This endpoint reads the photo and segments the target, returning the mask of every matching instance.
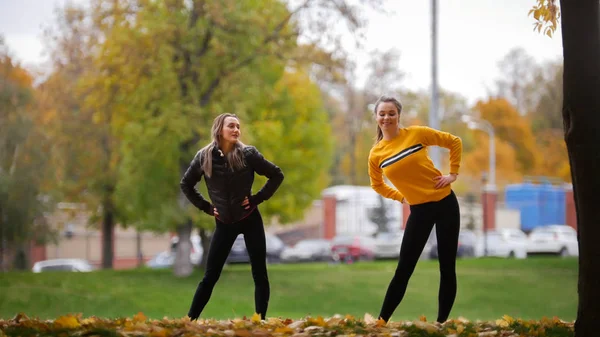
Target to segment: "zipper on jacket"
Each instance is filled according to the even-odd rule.
[[[233,215],[231,211],[231,197],[230,184],[231,176],[228,163],[226,158],[222,158],[224,159],[225,175],[226,178],[225,181],[226,198],[227,210],[226,210],[230,217],[229,221],[230,223],[233,219]]]

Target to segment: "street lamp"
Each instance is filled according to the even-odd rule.
[[[489,171],[488,184],[487,189],[495,189],[495,181],[496,183],[495,174],[496,159],[495,144],[495,132],[493,127],[490,122],[483,119],[474,119],[468,115],[462,115],[461,120],[466,124],[469,129],[476,129],[481,130],[487,133],[489,137]]]
[[[478,129],[484,131],[489,135],[489,174],[487,184],[484,188],[487,192],[495,191],[495,168],[496,164],[495,141],[495,133],[492,124],[483,119],[474,119],[468,115],[462,115],[461,120],[466,124],[469,129]],[[484,209],[484,221],[483,225],[484,247],[484,256],[488,255],[487,229],[485,217],[489,209],[486,200],[482,201]]]

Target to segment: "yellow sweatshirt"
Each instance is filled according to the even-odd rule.
[[[401,201],[405,198],[407,203],[412,205],[441,200],[450,194],[452,186],[448,185],[439,189],[435,188],[436,181],[434,177],[443,175],[434,165],[428,154],[426,147],[433,145],[448,148],[450,152],[450,173],[458,174],[462,152],[462,142],[460,138],[449,133],[440,131],[424,126],[412,126],[399,129],[399,134],[391,140],[380,140],[371,150],[369,156],[369,166],[368,170],[372,188],[378,193],[387,198]],[[384,182],[383,175],[387,177],[393,185],[395,189]]]

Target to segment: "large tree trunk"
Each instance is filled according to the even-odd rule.
[[[108,197],[103,203],[102,230],[102,269],[113,269],[114,251],[113,252],[114,245],[114,209],[112,203]]]
[[[564,61],[563,108],[563,117],[565,129],[565,137],[571,169],[577,218],[579,250],[579,269],[578,292],[579,298],[575,333],[577,337],[598,336],[597,323],[600,319],[600,249],[597,242],[600,237],[600,212],[595,201],[597,194],[600,189],[600,133],[598,129],[600,122],[600,96],[598,92],[600,85],[600,8],[598,0],[571,1],[561,0],[561,18]]]
[[[29,262],[28,251],[26,245],[22,243],[19,243],[15,246],[17,247],[15,255],[13,261],[13,267],[14,269],[23,271],[29,269]]]
[[[175,258],[173,270],[175,276],[180,277],[185,277],[191,275],[193,271],[193,265],[191,261],[191,250],[192,252],[191,234],[193,226],[192,220],[188,218],[185,222],[177,226],[176,230],[178,238],[178,242],[175,253]],[[186,196],[180,190],[178,201],[180,207],[183,211],[187,202],[188,203]],[[187,166],[182,164],[180,177],[182,176],[187,168]]]
[[[177,227],[178,242],[176,250],[174,265],[174,275],[180,277],[185,277],[191,275],[193,271],[193,266],[190,258],[191,248],[191,241],[192,223],[190,219],[186,223]]]

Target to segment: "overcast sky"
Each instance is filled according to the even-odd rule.
[[[533,18],[526,16],[535,0],[438,0],[438,64],[439,84],[442,88],[463,94],[471,103],[486,96],[486,86],[491,86],[498,75],[497,62],[513,47],[522,47],[538,61],[560,60],[562,53],[561,33],[560,28],[552,39],[533,31]],[[431,73],[431,28],[430,0],[388,0],[393,16],[370,14],[365,50],[355,53],[356,61],[363,62],[367,59],[367,51],[375,49],[385,50],[395,48],[400,51],[400,67],[407,75],[403,85],[413,88],[429,89]],[[64,5],[68,0],[0,0],[0,30],[14,56],[26,66],[42,62],[46,57],[42,52],[42,27],[53,22],[55,7]],[[79,3],[85,3],[89,0],[69,0]]]

